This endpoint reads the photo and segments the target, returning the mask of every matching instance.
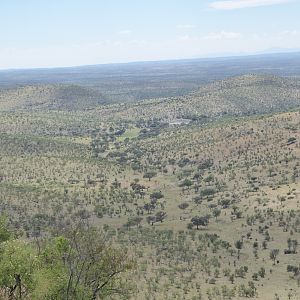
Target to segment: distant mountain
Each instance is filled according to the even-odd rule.
[[[70,85],[57,84],[53,85],[32,85],[21,87],[4,89],[0,90],[0,110],[14,110],[18,109],[35,110],[41,109],[46,110],[80,110],[93,108],[101,104],[105,103],[104,97],[98,92],[88,88],[75,85]]]

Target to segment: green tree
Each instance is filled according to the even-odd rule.
[[[32,246],[25,242],[16,240],[6,241],[6,242],[2,244],[0,258],[0,287],[6,290],[8,295],[7,295],[9,299],[22,299],[33,291],[35,287],[34,273],[37,268],[38,264],[38,260],[35,251]]]
[[[220,215],[221,214],[221,210],[217,208],[215,208],[212,213],[216,220],[217,222],[217,219]]]
[[[2,223],[0,235],[5,237],[6,241],[2,238],[0,257],[0,288],[7,293],[5,296],[9,299],[29,299],[36,300],[45,299],[68,300],[89,300],[104,299],[115,294],[126,295],[130,292],[131,288],[123,279],[123,273],[133,268],[134,264],[132,260],[128,258],[126,250],[113,247],[97,229],[91,228],[86,224],[81,224],[75,228],[64,231],[62,235],[54,238],[44,239],[37,249],[33,242],[14,239],[8,239],[10,233]]]
[[[235,246],[238,252],[238,259],[240,259],[240,251],[243,247],[243,241],[242,240],[238,240],[235,242]]]
[[[150,171],[146,172],[143,176],[143,177],[148,179],[149,181],[158,174],[154,171]]]
[[[197,230],[199,229],[199,226],[207,226],[209,222],[209,216],[196,216],[191,219],[191,223],[195,226],[196,226]]]
[[[0,245],[3,242],[8,241],[11,237],[11,233],[8,229],[7,224],[7,222],[5,218],[6,217],[0,216]]]
[[[279,253],[279,249],[272,249],[270,252],[270,257],[273,261],[273,265],[275,265],[275,262],[277,257]]]

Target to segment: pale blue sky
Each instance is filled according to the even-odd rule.
[[[300,0],[227,0],[223,1],[205,0],[45,0],[0,0],[0,68],[21,68],[67,66],[104,63],[201,57],[260,52],[275,48],[300,49]]]

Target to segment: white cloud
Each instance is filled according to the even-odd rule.
[[[177,36],[176,39],[177,41],[182,42],[188,41],[192,38],[188,35],[179,35],[181,36]]]
[[[203,39],[210,40],[214,40],[231,39],[237,39],[241,37],[242,36],[241,33],[237,32],[234,32],[223,31],[219,32],[214,32],[207,34],[209,35],[203,36]]]
[[[121,30],[120,29],[119,34],[123,35],[127,35],[131,34],[132,31],[131,30],[125,29],[126,30]]]
[[[229,10],[247,8],[263,6],[268,6],[272,5],[288,3],[293,1],[295,0],[228,0],[224,1],[215,1],[210,4],[210,7],[215,9],[224,10]]]
[[[192,29],[197,27],[195,25],[187,24],[179,24],[181,25],[177,25],[176,28],[179,29]]]
[[[283,37],[288,36],[293,36],[291,37],[295,36],[294,37],[300,36],[300,31],[298,30],[286,30],[281,32],[280,31],[279,36]]]

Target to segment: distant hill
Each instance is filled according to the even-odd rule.
[[[0,110],[4,111],[23,110],[53,110],[78,111],[94,109],[98,107],[97,111],[101,114],[103,119],[111,118],[118,119],[157,119],[168,121],[181,118],[190,119],[215,118],[225,116],[240,116],[270,113],[289,110],[300,106],[300,79],[265,75],[248,74],[229,78],[202,86],[196,90],[184,96],[153,99],[129,103],[117,104],[109,105],[109,101],[101,93],[90,88],[73,85],[56,84],[52,85],[34,85],[0,90]]]
[[[286,78],[268,75],[261,75],[252,74],[239,76],[216,82],[203,87],[197,91],[182,99],[188,105],[196,109],[198,113],[201,110],[205,111],[207,115],[226,114],[247,115],[265,113],[269,113],[277,111],[283,111],[300,106],[300,80],[291,78]]]
[[[200,86],[220,80],[251,73],[260,74],[266,74],[289,77],[294,76],[300,77],[300,52],[295,53],[282,53],[234,57],[164,61],[150,62],[142,62],[123,64],[96,65],[68,68],[41,69],[23,70],[8,70],[0,71],[0,88],[14,88],[20,85],[43,85],[54,84],[77,85],[92,89],[99,92],[111,103],[115,103],[134,102],[147,99],[183,96],[195,90]]]
[[[251,74],[234,77],[203,86],[196,91],[181,97],[175,97],[146,101],[135,104],[129,104],[125,106],[113,106],[111,109],[111,115],[115,118],[130,118],[135,119],[139,118],[168,120],[172,120],[180,118],[194,119],[205,118],[214,118],[228,115],[231,116],[239,116],[270,113],[289,110],[300,106],[300,80],[291,78],[286,78],[267,75],[259,75]],[[106,114],[109,109],[105,108]]]
[[[244,74],[246,75],[235,76],[224,80],[216,81],[211,84],[201,87],[199,90],[200,93],[212,90],[217,91],[215,90],[220,90],[240,87],[257,86],[268,86],[285,87],[283,88],[292,87],[300,87],[300,80],[296,78],[288,78],[282,77],[266,74]]]
[[[105,103],[105,99],[99,92],[83,87],[75,85],[70,85],[57,84],[53,85],[32,85],[21,87],[0,90],[0,110],[14,110],[18,109],[35,110],[39,109],[48,110],[80,110],[93,108],[101,104]]]

